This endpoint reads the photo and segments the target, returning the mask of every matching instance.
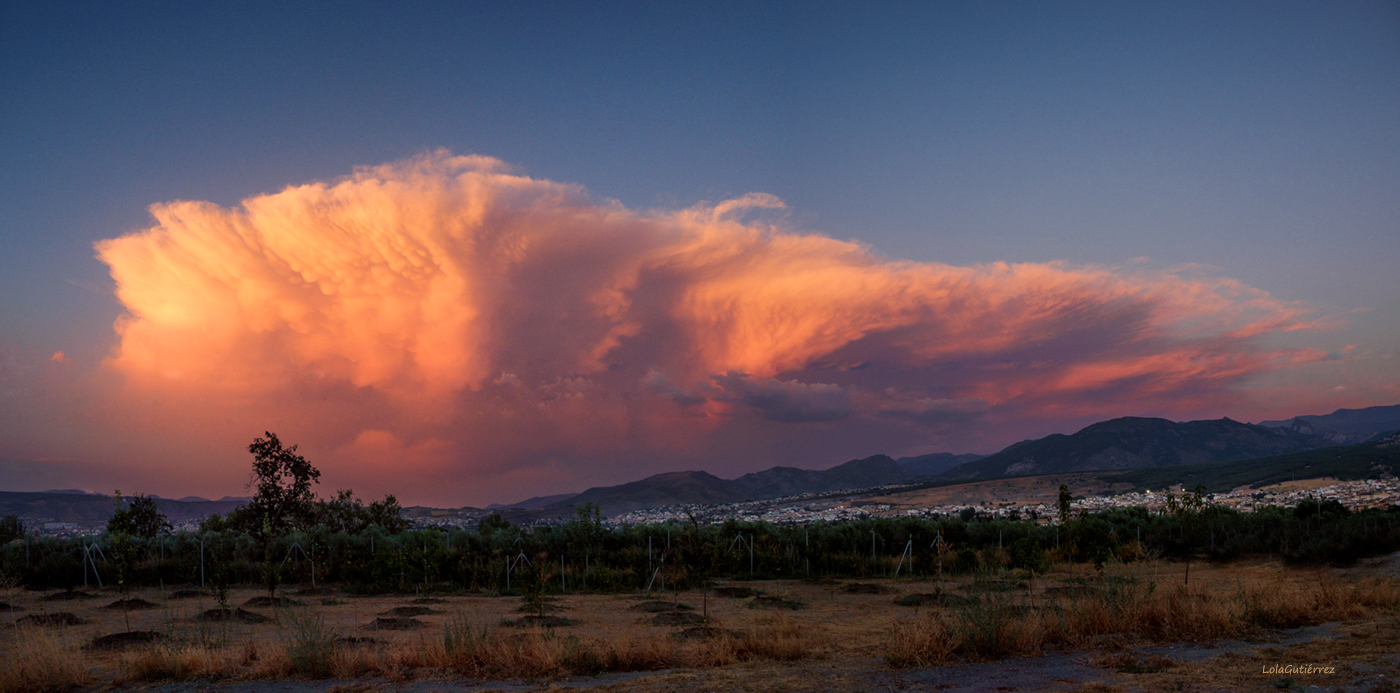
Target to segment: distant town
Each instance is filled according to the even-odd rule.
[[[1004,502],[991,505],[969,504],[937,505],[913,509],[899,509],[890,504],[869,502],[858,499],[830,500],[792,497],[721,505],[679,506],[634,511],[606,520],[611,525],[646,524],[696,521],[702,524],[719,524],[732,517],[739,520],[794,524],[849,521],[877,517],[913,516],[927,518],[946,516],[1002,517],[1017,519],[1033,519],[1042,524],[1058,524],[1058,509],[1051,504]],[[1290,506],[1310,497],[1322,500],[1335,500],[1352,510],[1400,503],[1400,478],[1340,482],[1316,488],[1269,491],[1245,488],[1206,496],[1212,503],[1249,513],[1266,506]],[[1079,498],[1071,503],[1073,510],[1091,512],[1113,508],[1145,507],[1153,511],[1165,510],[1168,492],[1179,496],[1191,492],[1179,486],[1174,488]],[[901,487],[890,487],[882,490],[895,491]]]
[[[604,519],[604,525],[613,526],[696,522],[703,525],[720,524],[730,519],[781,524],[835,523],[880,517],[970,517],[1033,520],[1045,526],[1059,522],[1058,509],[1051,503],[1006,501],[987,504],[944,504],[910,508],[869,500],[907,489],[904,484],[832,493],[809,493],[781,498],[721,504],[674,505],[658,508],[636,510]],[[1351,510],[1400,504],[1400,479],[1388,478],[1331,483],[1311,488],[1300,487],[1266,490],[1243,487],[1229,492],[1205,495],[1211,503],[1245,513],[1267,506],[1292,506],[1308,498],[1336,501]],[[1074,498],[1072,510],[1091,512],[1115,508],[1143,507],[1158,513],[1166,508],[1168,493],[1181,497],[1192,492],[1178,485],[1172,488]],[[493,511],[472,508],[442,509],[419,507],[405,509],[415,528],[473,528]],[[56,537],[100,535],[106,522],[68,522],[42,517],[21,517],[27,527],[36,534]],[[516,521],[526,527],[560,525],[568,520],[557,518],[531,519],[528,515]],[[198,520],[185,520],[174,524],[174,531],[199,531]]]

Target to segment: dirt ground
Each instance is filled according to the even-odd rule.
[[[0,597],[11,608],[1,617],[7,626],[27,617],[69,612],[85,623],[42,627],[78,652],[99,682],[85,690],[248,693],[282,691],[328,693],[591,690],[619,693],[658,693],[662,691],[1251,691],[1255,690],[1400,691],[1400,614],[1392,611],[1349,622],[1335,622],[1243,640],[1164,644],[1108,638],[1095,650],[1051,651],[1039,656],[908,669],[892,668],[883,660],[892,626],[938,607],[906,607],[894,603],[902,595],[929,592],[936,586],[953,593],[970,589],[969,580],[876,580],[859,581],[879,586],[876,594],[849,593],[846,582],[731,582],[803,604],[797,609],[750,608],[750,599],[709,596],[710,617],[724,628],[739,630],[778,620],[797,624],[814,640],[816,657],[794,662],[755,661],[714,668],[664,670],[548,680],[481,681],[443,678],[443,672],[420,672],[411,680],[185,682],[162,684],[121,683],[120,652],[83,649],[99,637],[131,630],[155,631],[180,641],[216,635],[237,642],[284,642],[295,615],[315,614],[340,635],[402,644],[441,639],[445,622],[459,616],[489,627],[520,616],[521,598],[474,595],[433,595],[441,602],[421,603],[412,596],[355,597],[338,593],[297,596],[295,587],[284,591],[301,605],[242,608],[274,619],[267,623],[203,623],[194,617],[217,606],[212,596],[172,599],[173,590],[137,590],[130,594],[155,606],[126,612],[105,608],[120,597],[112,590],[90,590],[94,598],[53,600],[53,594],[10,590]],[[577,622],[559,630],[581,638],[672,637],[677,627],[651,624],[654,613],[636,608],[656,595],[567,594],[556,598],[549,612]],[[1345,581],[1376,574],[1400,575],[1400,554],[1345,570],[1292,568],[1261,560],[1191,567],[1191,582],[1224,594],[1260,579],[1310,585],[1327,578]],[[1109,568],[1110,575],[1166,585],[1182,579],[1182,565],[1151,562]],[[411,617],[423,625],[413,630],[376,630],[376,619],[397,617],[392,610],[403,607],[432,610]],[[1033,582],[1027,589],[1042,595],[1090,575],[1077,567]],[[666,593],[658,598],[688,604],[696,614],[705,607],[700,592]],[[230,594],[231,608],[265,593],[242,588]],[[0,637],[5,647],[27,630],[11,625]],[[1301,665],[1304,673],[1286,670]]]

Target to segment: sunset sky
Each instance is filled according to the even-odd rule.
[[[0,490],[67,488],[214,497],[246,494],[251,439],[272,430],[323,470],[321,492],[394,493],[406,504],[485,505],[694,468],[729,477],[779,464],[818,468],[877,453],[980,452],[1121,415],[1259,420],[1400,402],[1400,5],[1393,3],[408,3],[90,4],[0,2]]]

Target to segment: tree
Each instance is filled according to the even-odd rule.
[[[349,490],[340,490],[334,499],[317,502],[314,507],[314,524],[321,525],[332,531],[344,532],[348,534],[361,534],[373,525],[377,525],[390,534],[397,534],[408,528],[410,521],[402,517],[402,511],[395,496],[389,494],[381,501],[374,501],[367,507]]]
[[[377,525],[390,534],[397,534],[408,529],[411,524],[410,520],[402,516],[402,508],[393,494],[386,494],[384,500],[371,502],[367,509],[368,525]]]
[[[313,518],[316,499],[310,488],[313,483],[319,483],[320,471],[302,456],[296,453],[297,445],[284,449],[275,433],[266,432],[267,439],[256,438],[248,449],[254,457],[251,485],[256,485],[255,495],[247,507],[253,518],[263,520],[264,532],[276,534],[291,529]]]
[[[1068,524],[1072,517],[1072,495],[1067,485],[1061,484],[1058,491],[1058,507],[1061,524]]]
[[[515,525],[506,520],[502,514],[498,512],[494,512],[479,520],[477,531],[480,535],[490,535],[499,531],[507,531],[515,529]]]
[[[0,518],[0,546],[17,539],[23,538],[25,531],[24,524],[17,515],[11,514]]]
[[[151,538],[171,531],[173,527],[166,517],[157,507],[154,500],[142,494],[136,494],[123,504],[119,490],[116,495],[116,507],[106,526],[107,533],[113,535],[121,534]]]
[[[1189,573],[1191,560],[1195,547],[1194,542],[1196,529],[1215,518],[1219,513],[1219,507],[1214,504],[1207,495],[1205,485],[1197,485],[1192,494],[1188,495],[1184,493],[1179,503],[1174,495],[1169,492],[1167,496],[1167,511],[1171,512],[1181,522],[1183,543],[1186,547],[1186,556],[1184,584],[1189,584]]]

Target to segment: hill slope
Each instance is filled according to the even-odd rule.
[[[1286,421],[1260,421],[1261,426],[1287,428],[1329,438],[1340,444],[1352,444],[1367,441],[1377,436],[1400,430],[1400,405],[1370,407],[1361,409],[1339,409],[1328,415],[1313,415],[1299,416]]]
[[[1072,435],[1055,434],[1041,439],[1019,443],[991,456],[957,466],[945,473],[943,478],[956,479],[986,478],[1163,466],[1247,459],[1298,452],[1336,445],[1327,438],[1293,430],[1240,423],[1229,419],[1182,422],[1156,418],[1123,417],[1091,425]]]
[[[114,508],[114,498],[108,495],[61,492],[16,492],[0,491],[0,515],[14,514],[24,518],[46,518],[62,522],[88,523],[105,522],[112,515]],[[199,520],[210,515],[226,513],[246,503],[248,499],[196,500],[175,500],[155,498],[156,507],[173,523]]]
[[[1246,485],[1257,488],[1286,481],[1329,477],[1344,480],[1369,479],[1400,472],[1400,434],[1394,434],[1386,438],[1356,445],[1330,447],[1284,455],[1227,462],[1185,465],[1134,470],[1102,476],[1106,480],[1131,482],[1139,489],[1159,489],[1180,484],[1189,490],[1199,484],[1206,486],[1209,492],[1224,492]]]
[[[593,503],[600,507],[604,515],[617,515],[635,510],[673,505],[727,503],[780,497],[808,493],[823,493],[845,489],[865,488],[908,481],[917,476],[886,455],[877,455],[847,462],[826,470],[807,470],[789,467],[775,467],[726,481],[704,471],[690,471],[659,474],[638,481],[611,487],[596,487],[545,508],[532,516],[565,516],[584,503]]]

